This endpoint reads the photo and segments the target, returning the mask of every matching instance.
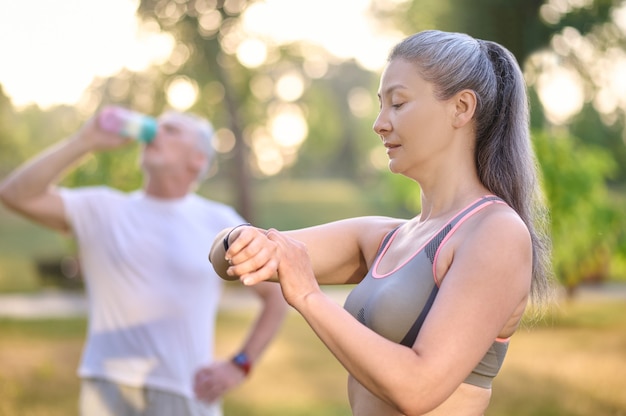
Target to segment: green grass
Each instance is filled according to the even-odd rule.
[[[563,304],[536,327],[521,329],[514,335],[502,372],[495,381],[492,403],[486,416],[493,415],[521,416],[530,415],[580,416],[595,415],[615,416],[626,415],[626,396],[623,389],[626,384],[626,301],[588,302],[578,301]]]
[[[535,327],[520,329],[512,339],[508,355],[500,375],[495,379],[492,403],[485,416],[586,416],[591,415],[626,416],[626,396],[622,393],[626,382],[626,302],[567,302]],[[277,338],[255,368],[249,380],[226,397],[224,403],[226,414],[233,416],[350,416],[346,393],[346,372],[316,337],[301,317],[292,310]],[[0,319],[0,414],[4,416],[32,415],[59,416],[75,415],[78,396],[78,380],[74,372],[79,359],[85,327],[85,319],[29,320]],[[218,322],[217,356],[229,357],[241,342],[254,315],[253,310],[222,312]]]
[[[42,287],[35,263],[37,259],[58,258],[69,251],[70,244],[69,239],[57,233],[34,224],[8,211],[0,203],[0,292],[27,292],[36,291]]]

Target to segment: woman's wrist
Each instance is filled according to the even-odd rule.
[[[243,223],[232,228],[226,235],[223,239],[223,243],[224,251],[227,252],[229,248],[230,244],[230,237],[232,233],[232,232],[241,227],[246,226],[251,226],[251,224],[249,223]]]

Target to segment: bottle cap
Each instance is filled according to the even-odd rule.
[[[149,143],[153,140],[156,135],[157,131],[157,122],[155,118],[147,116],[145,116],[141,124],[141,128],[137,136],[137,140],[145,143]]]
[[[157,130],[157,122],[155,118],[141,114],[132,112],[128,112],[128,116],[119,133],[123,136],[135,139],[142,142],[147,143],[151,142],[155,137]]]

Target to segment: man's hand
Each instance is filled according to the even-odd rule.
[[[195,375],[194,380],[194,392],[197,398],[206,402],[212,402],[218,399],[228,392],[242,383],[246,377],[243,371],[230,361],[219,361],[210,366],[201,368]]]
[[[78,131],[74,136],[75,140],[80,140],[92,151],[111,150],[126,145],[133,142],[131,139],[121,136],[115,133],[106,131],[100,128],[98,119],[101,114],[97,114],[86,122]]]

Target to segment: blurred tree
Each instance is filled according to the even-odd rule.
[[[111,104],[121,105],[147,114],[158,115],[166,106],[164,91],[164,78],[154,67],[141,73],[135,73],[124,69],[112,77],[96,79],[87,90],[77,108],[76,117],[83,121],[84,116],[90,116],[103,106]],[[117,150],[96,153],[89,156],[80,169],[72,171],[64,180],[64,185],[71,186],[82,186],[106,184],[127,191],[136,189],[141,186],[142,174],[138,167],[138,147],[134,142]],[[79,121],[73,123],[71,132],[80,127]]]
[[[234,152],[235,163],[225,167],[230,175],[237,179],[235,188],[240,190],[239,204],[244,212],[249,212],[249,168],[264,175],[269,173],[260,166],[264,157],[272,160],[267,149],[264,155],[258,154],[260,148],[269,146],[269,142],[255,146],[262,130],[271,136],[272,107],[278,107],[276,97],[259,98],[253,86],[261,77],[270,84],[266,88],[275,88],[282,73],[293,69],[306,76],[301,69],[308,53],[312,54],[311,48],[304,45],[274,45],[245,32],[241,17],[254,1],[236,0],[142,0],[138,12],[145,22],[156,21],[162,29],[172,34],[178,43],[171,60],[163,69],[166,77],[185,76],[197,83],[200,96],[193,109],[211,119],[219,126],[227,125],[237,141]],[[565,30],[575,30],[582,36],[598,39],[598,28],[614,24],[612,13],[624,0],[557,1],[553,0],[491,0],[402,1],[372,0],[372,14],[380,22],[393,22],[407,32],[431,28],[466,32],[477,37],[498,41],[509,48],[523,64],[532,53],[551,47],[551,41]],[[330,69],[322,79],[313,80],[317,88],[327,88],[327,95],[309,90],[299,101],[307,114],[309,140],[305,145],[308,152],[299,154],[299,171],[315,164],[307,164],[307,155],[322,152],[329,156],[322,165],[317,158],[317,169],[355,179],[361,178],[363,155],[372,147],[362,146],[361,134],[366,134],[366,128],[358,128],[365,123],[349,112],[347,95],[358,85],[370,90],[372,86],[372,73],[342,62],[335,64],[328,58]],[[246,40],[259,40],[266,56],[263,62],[253,65],[243,64],[239,54]],[[283,161],[277,164],[287,167],[294,164],[293,148],[282,154]],[[323,97],[327,107],[336,109],[321,120],[318,100]],[[349,72],[352,76],[336,76],[333,66]],[[325,134],[333,134],[337,139],[333,144]],[[217,103],[211,95],[217,92],[221,99]],[[275,174],[282,167],[273,167],[270,174]],[[316,105],[309,105],[308,98]],[[601,41],[595,43],[601,49]]]
[[[581,112],[574,116],[570,123],[569,128],[572,134],[588,144],[606,149],[616,163],[617,166],[616,175],[609,180],[609,184],[616,185],[626,189],[626,150],[625,141],[626,135],[622,127],[624,124],[623,118],[619,122],[607,123],[602,120],[602,115],[589,104],[585,104]]]
[[[543,174],[543,184],[551,213],[551,232],[553,243],[553,263],[557,277],[571,295],[580,283],[602,281],[608,279],[612,259],[619,244],[623,244],[624,234],[623,219],[624,209],[613,202],[606,188],[606,181],[614,174],[616,167],[608,153],[603,149],[582,144],[578,138],[567,134],[551,134],[545,131],[534,134],[536,150]]]
[[[496,41],[507,47],[522,63],[534,52],[547,47],[555,34],[560,33],[565,26],[574,28],[584,35],[594,30],[597,26],[611,20],[610,12],[616,7],[623,3],[623,0],[593,0],[583,1],[565,0],[561,1],[547,0],[476,0],[469,2],[465,0],[449,0],[445,1],[430,1],[425,6],[423,1],[412,1],[407,12],[399,16],[401,25],[410,32],[433,28],[449,31],[464,32],[478,38]],[[545,16],[551,16],[550,22],[545,20]]]
[[[138,13],[144,21],[156,21],[161,29],[174,35],[177,45],[170,61],[163,69],[173,78],[173,74],[189,77],[198,85],[199,98],[191,110],[210,119],[217,125],[227,125],[236,141],[234,150],[235,166],[229,172],[234,176],[238,199],[237,204],[241,215],[253,221],[253,212],[249,181],[248,148],[244,142],[244,125],[243,117],[253,98],[249,86],[251,73],[236,60],[231,54],[225,53],[223,43],[234,42],[238,34],[238,18],[246,5],[247,1],[229,0],[141,0]]]
[[[369,125],[365,130],[361,121],[354,116],[348,103],[349,95],[364,85],[370,95],[374,74],[356,66],[352,63],[334,59],[325,51],[316,46],[295,43],[280,45],[245,32],[241,16],[254,1],[234,0],[142,0],[138,12],[144,22],[156,21],[161,29],[171,33],[178,43],[169,62],[161,67],[167,84],[169,79],[184,76],[197,85],[198,98],[191,110],[208,117],[218,128],[218,141],[235,137],[235,146],[229,154],[235,162],[221,167],[222,173],[234,179],[232,188],[239,194],[235,205],[245,217],[254,220],[254,206],[252,198],[252,175],[274,175],[299,162],[292,172],[329,172],[352,179],[361,178],[364,168],[361,157],[372,147],[359,138],[364,129],[375,144]],[[307,75],[307,58],[313,55],[326,58],[324,76]],[[264,55],[262,61],[251,63],[242,51],[251,45],[255,53]],[[298,152],[307,137],[306,152]],[[314,159],[312,155],[323,154],[328,157]],[[289,79],[290,86],[284,88],[285,79]]]
[[[0,85],[0,178],[6,175],[26,159],[34,155],[35,153],[70,134],[78,125],[80,118],[73,107],[65,106],[58,106],[45,111],[33,104],[18,111],[13,106],[9,98],[5,96]]]
[[[277,44],[245,31],[242,17],[255,0],[141,0],[138,12],[145,25],[154,25],[176,38],[176,45],[168,62],[141,73],[122,71],[113,77],[95,81],[76,110],[63,107],[44,112],[34,106],[16,113],[0,90],[0,171],[5,172],[25,157],[72,132],[83,118],[92,114],[101,104],[118,103],[155,115],[172,104],[167,99],[176,82],[182,80],[195,89],[197,96],[189,110],[210,118],[218,130],[216,146],[222,159],[234,161],[219,166],[221,175],[233,181],[229,189],[237,192],[235,204],[242,214],[254,221],[253,181],[256,176],[278,175],[284,177],[342,176],[367,188],[378,181],[389,181],[389,203],[398,205],[403,213],[419,211],[419,199],[413,183],[387,173],[385,156],[379,157],[379,144],[371,128],[377,109],[375,94],[379,75],[361,67],[355,61],[336,58],[320,47],[303,42]],[[621,56],[618,47],[624,39],[623,31],[616,25],[614,11],[625,0],[429,0],[372,0],[371,13],[380,27],[390,23],[408,33],[429,28],[467,32],[477,37],[498,41],[513,51],[520,62],[527,64],[538,50],[551,50],[557,64],[568,64],[577,69],[588,84],[587,105],[576,118],[569,120],[571,131],[585,143],[594,143],[610,150],[608,157],[618,161],[617,174],[596,170],[590,174],[598,191],[598,213],[590,207],[590,197],[571,200],[566,204],[559,202],[560,193],[550,191],[549,196],[554,218],[567,218],[573,211],[600,218],[605,215],[603,179],[623,184],[626,179],[626,151],[622,143],[623,109],[619,103],[600,112],[593,98],[606,76],[597,75],[607,61],[599,56]],[[108,182],[125,190],[139,186],[140,174],[136,168],[136,151],[122,151],[96,155],[65,181],[71,186]],[[542,60],[527,72],[533,113],[532,121],[534,130],[550,127],[538,95],[537,79],[546,68]],[[544,144],[537,149],[553,189],[559,188],[558,182],[569,179],[558,174],[560,159],[554,154],[572,150],[562,146]],[[246,60],[242,51],[251,45],[263,58],[255,63]],[[560,271],[576,266],[575,260],[557,252]],[[559,224],[555,241],[567,247],[560,232],[564,228]],[[278,123],[285,114],[292,116],[286,128]],[[311,57],[323,70],[310,71]],[[595,170],[595,165],[585,159],[583,165]],[[582,155],[587,147],[577,144],[576,148]],[[590,225],[585,232],[594,233]]]
[[[12,162],[15,158],[18,152],[18,144],[19,140],[13,127],[16,123],[16,115],[10,100],[4,93],[2,86],[0,84],[0,177],[5,176],[14,166]]]
[[[375,93],[378,81],[377,75],[359,68],[354,62],[350,61],[345,63],[331,67],[328,74],[322,79],[314,80],[301,99],[307,108],[307,121],[310,126],[308,140],[303,144],[301,154],[298,159],[298,164],[292,169],[301,176],[308,176],[312,174],[323,177],[343,177],[361,184],[377,172],[371,163],[364,163],[372,147],[379,144],[379,140],[371,128],[378,105],[375,101]],[[353,109],[360,105],[363,109]]]
[[[470,2],[463,0],[434,1],[410,1],[406,12],[396,16],[398,24],[409,32],[431,28],[467,33],[478,38],[493,40],[502,44],[512,51],[521,65],[529,69],[527,78],[530,87],[539,88],[535,79],[555,69],[574,71],[582,86],[584,100],[594,103],[586,107],[583,114],[576,114],[574,120],[565,120],[573,126],[580,140],[591,143],[601,143],[612,150],[612,156],[620,167],[616,180],[626,183],[626,148],[622,139],[626,136],[625,125],[626,99],[622,97],[613,97],[616,78],[621,77],[626,66],[626,21],[622,16],[626,11],[626,3],[622,0],[478,0]],[[537,100],[533,108],[533,119],[545,122],[544,111],[536,111],[543,103]],[[538,53],[531,65],[527,65],[530,57]],[[555,73],[549,82],[554,83],[559,76]],[[593,132],[588,130],[592,123],[597,127]],[[566,96],[569,91],[560,91],[555,93]]]

